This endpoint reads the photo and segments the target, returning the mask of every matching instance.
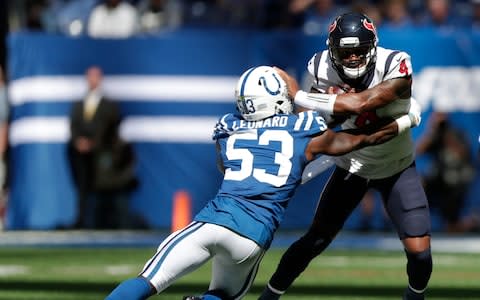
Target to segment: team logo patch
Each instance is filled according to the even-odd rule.
[[[276,95],[280,94],[281,83],[280,82],[276,75],[272,73],[271,75],[275,80],[278,86],[277,85],[276,90],[268,88],[267,80],[265,77],[265,76],[260,77],[259,79],[267,92],[271,95]]]
[[[376,30],[374,25],[373,23],[368,21],[367,19],[363,19],[362,23],[363,25],[366,29],[371,31],[376,34]]]
[[[329,33],[333,32],[335,29],[337,25],[337,20],[336,20],[331,24],[329,26],[329,30],[328,28]]]

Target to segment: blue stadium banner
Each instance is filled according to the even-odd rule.
[[[75,191],[67,160],[66,145],[70,135],[68,115],[73,101],[81,99],[87,89],[83,74],[89,65],[98,65],[105,71],[104,94],[119,102],[124,118],[121,128],[121,136],[133,143],[138,162],[137,169],[140,185],[131,198],[130,209],[144,218],[151,228],[170,229],[173,197],[178,190],[187,191],[191,197],[193,214],[197,211],[215,194],[222,177],[215,165],[215,146],[211,139],[211,134],[217,118],[227,112],[234,111],[234,89],[237,78],[246,68],[262,64],[279,66],[296,75],[299,80],[303,81],[307,61],[316,52],[325,48],[325,36],[304,36],[296,32],[192,31],[185,30],[154,37],[139,37],[122,40],[75,38],[37,33],[15,33],[9,36],[9,91],[11,110],[10,142],[11,146],[11,185],[6,224],[6,229],[51,229],[72,226],[77,213]],[[454,112],[455,121],[468,131],[472,140],[477,141],[480,130],[480,37],[470,32],[436,32],[425,30],[410,31],[380,31],[380,44],[385,47],[408,51],[412,57],[414,72],[414,94],[425,110],[424,121],[432,109]],[[282,228],[303,228],[309,223],[328,172],[299,189],[289,208]],[[413,132],[417,136],[425,127],[425,122]]]

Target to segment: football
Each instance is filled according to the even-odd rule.
[[[346,84],[342,84],[344,85],[339,85],[331,86],[327,88],[327,94],[341,94],[355,92],[355,89]]]

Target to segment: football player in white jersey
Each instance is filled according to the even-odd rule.
[[[152,295],[160,293],[180,277],[196,269],[211,259],[213,272],[208,291],[201,296],[189,296],[184,299],[241,299],[247,292],[254,280],[260,261],[268,248],[281,221],[289,201],[301,181],[303,168],[319,153],[341,155],[364,146],[382,143],[397,135],[401,120],[384,119],[384,127],[336,132],[328,128],[323,118],[316,111],[305,111],[298,114],[291,113],[293,105],[284,81],[272,67],[261,66],[247,70],[239,79],[236,90],[237,107],[240,114],[228,114],[220,118],[214,129],[213,138],[217,144],[219,166],[224,174],[223,182],[216,196],[195,216],[194,221],[185,228],[173,233],[162,242],[153,256],[145,265],[138,277],[126,280],[116,287],[106,299],[110,300],[145,299]]]
[[[311,260],[323,252],[335,237],[369,188],[378,190],[382,196],[384,206],[391,219],[405,250],[407,261],[408,286],[403,295],[404,299],[423,299],[432,270],[432,259],[430,247],[431,224],[427,199],[415,166],[413,141],[410,132],[411,119],[403,116],[400,125],[401,134],[386,143],[354,151],[334,159],[336,166],[323,191],[312,223],[306,233],[289,247],[259,299],[278,299],[305,269]],[[387,49],[377,46],[377,32],[372,22],[367,16],[357,13],[347,13],[337,17],[330,26],[326,50],[316,53],[308,63],[308,69],[313,81],[310,93],[296,90],[296,81],[281,70],[277,70],[287,82],[297,105],[318,111],[334,124],[340,120],[342,128],[360,128],[382,117],[403,115],[411,106],[417,105],[411,95],[412,71],[410,56],[404,52]],[[338,94],[344,89],[347,93]]]

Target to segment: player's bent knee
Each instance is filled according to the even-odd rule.
[[[419,252],[410,252],[406,251],[407,256],[409,261],[421,262],[425,262],[429,263],[432,261],[431,250],[432,249],[428,248],[424,250]]]
[[[411,237],[403,239],[402,242],[404,246],[406,252],[411,253],[419,253],[425,251],[425,250],[430,249],[430,238],[429,234],[424,236],[418,237]]]

